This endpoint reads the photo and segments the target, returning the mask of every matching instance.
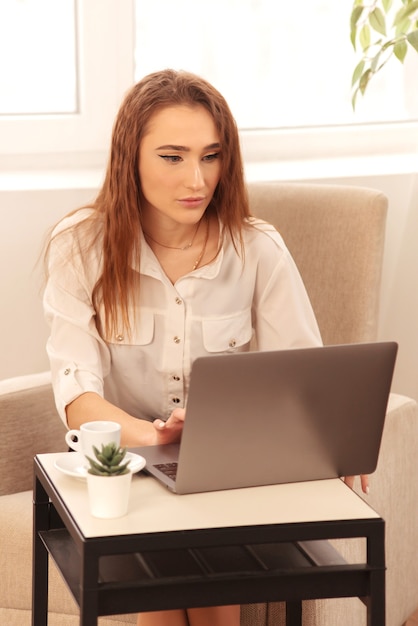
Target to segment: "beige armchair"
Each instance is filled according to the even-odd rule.
[[[381,192],[373,189],[334,185],[320,185],[270,182],[249,184],[250,205],[254,214],[272,223],[282,234],[299,268],[318,320],[324,343],[329,344],[375,341],[377,336],[381,272],[384,248],[387,199]],[[415,401],[392,393],[390,397],[378,467],[371,479],[371,492],[367,500],[386,521],[387,603],[387,626],[402,626],[408,617],[418,606],[418,560],[414,557],[418,546],[417,504],[418,500],[418,476],[414,457],[418,452],[418,415]],[[306,602],[304,608],[304,626],[359,626],[366,623],[365,607],[358,599]],[[267,626],[284,626],[283,611],[279,605],[271,605],[265,609]],[[349,557],[360,557],[364,548],[360,543],[341,541],[338,548]],[[244,625],[250,626],[251,620]]]
[[[386,198],[377,191],[348,187],[271,183],[249,185],[249,193],[253,213],[275,224],[283,235],[299,267],[314,307],[325,343],[343,343],[376,339],[380,278],[385,226]],[[64,450],[64,428],[55,412],[48,373],[0,382],[0,623],[9,626],[30,626],[31,574],[32,459],[35,453]],[[418,450],[418,430],[417,407],[413,400],[392,394],[389,404],[378,469],[371,479],[371,493],[367,500],[386,520],[387,544],[387,626],[401,626],[418,605],[418,558],[418,525],[416,521],[418,486],[415,457]],[[358,598],[304,602],[304,626],[360,626],[366,623],[364,607]],[[50,580],[50,625],[55,626],[75,626],[78,622],[78,610],[57,572],[52,565]],[[242,626],[285,626],[282,604],[244,606],[242,610]],[[346,555],[357,557],[364,548],[361,542],[342,540],[338,546]],[[135,622],[135,616],[100,618],[100,626],[118,626]]]

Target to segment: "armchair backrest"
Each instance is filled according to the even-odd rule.
[[[380,288],[388,200],[384,194],[374,189],[336,185],[268,182],[264,183],[248,183],[248,190],[251,210],[254,215],[273,224],[282,235],[300,271],[312,304],[325,344],[335,344],[374,341],[377,336]]]

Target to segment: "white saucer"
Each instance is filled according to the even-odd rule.
[[[63,453],[60,457],[56,459],[54,464],[57,469],[66,475],[80,479],[86,479],[88,467],[88,462],[82,453],[74,452],[70,452],[68,453]],[[146,463],[145,459],[141,456],[127,451],[126,460],[130,460],[130,463],[128,467],[134,474],[144,468]]]

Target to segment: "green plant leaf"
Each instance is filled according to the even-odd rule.
[[[407,40],[410,45],[418,52],[418,30],[415,30],[413,31],[407,35]]]
[[[353,111],[355,110],[356,103],[358,92],[359,94],[359,87],[357,87],[354,92],[352,98],[351,102]]]
[[[122,452],[115,455],[114,458],[109,461],[109,465],[111,466],[115,466],[120,464],[124,458],[126,454],[126,450]]]
[[[360,45],[361,45],[363,51],[365,51],[370,45],[371,38],[370,31],[370,27],[366,24],[365,24],[360,31],[359,36]]]
[[[397,36],[406,34],[406,33],[410,31],[412,24],[410,18],[405,18],[407,19],[402,20],[397,24],[395,28],[395,32]]]
[[[357,65],[354,70],[352,78],[352,86],[354,86],[358,81],[363,72],[365,65],[365,61],[362,59]]]
[[[418,10],[418,0],[413,0],[407,4],[396,13],[394,20],[393,25],[396,26],[405,19],[410,17],[414,12]]]
[[[113,475],[112,476],[125,474],[129,472],[128,467],[130,461],[129,461],[125,463],[125,464],[114,467],[110,467],[109,470],[109,475]]]
[[[102,449],[101,453],[108,461],[112,459],[117,452],[118,451],[118,447],[113,442],[105,445],[102,445]]]
[[[393,50],[396,58],[402,63],[404,62],[405,57],[407,53],[408,48],[407,44],[404,39],[403,39],[395,43]]]
[[[356,27],[359,20],[363,12],[364,8],[365,7],[361,5],[359,6],[355,6],[351,13],[350,20],[350,25],[352,29]]]
[[[91,473],[95,473],[104,474],[106,473],[106,469],[103,466],[96,462],[92,459],[88,457],[87,458],[90,464],[90,470],[94,470],[94,472],[92,471]]]
[[[356,49],[357,29],[357,24],[360,17],[364,9],[364,6],[355,6],[351,13],[350,20],[350,39],[354,50]]]
[[[386,24],[385,17],[383,13],[379,7],[377,7],[369,14],[369,21],[372,28],[376,31],[383,35],[386,35]]]
[[[362,75],[359,82],[359,88],[362,95],[364,95],[365,91],[370,80],[373,74],[371,70],[372,69],[367,69]]]
[[[382,53],[382,49],[381,48],[371,61],[370,68],[373,73],[375,73],[377,72],[379,68],[378,67],[379,61]]]
[[[364,9],[364,5],[358,5],[353,8],[353,9],[351,13],[350,20],[350,24],[353,29],[357,24],[362,14]]]
[[[97,476],[101,476],[105,477],[109,475],[108,474],[107,472],[91,468],[89,470],[88,468],[88,473]]]
[[[388,12],[392,6],[393,0],[382,0],[382,4],[383,8],[384,9],[387,14]]]

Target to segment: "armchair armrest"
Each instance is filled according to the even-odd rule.
[[[0,484],[0,495],[15,493],[31,489],[33,480],[33,457],[39,453],[63,451],[66,449],[64,438],[65,428],[56,411],[49,373],[45,373],[23,376],[8,380],[0,381],[0,444],[1,448],[0,461],[0,474],[2,478]]]
[[[365,496],[356,484],[356,490],[386,521],[386,588],[387,626],[402,626],[418,605],[418,527],[418,476],[416,459],[418,452],[418,408],[415,400],[396,394],[390,394],[377,470],[370,478],[370,496]],[[358,626],[366,623],[366,606],[357,598],[324,600],[303,602],[303,626]],[[285,626],[284,604],[280,603],[242,606],[242,626]],[[361,539],[343,539],[332,542],[348,561],[365,560],[365,541]]]
[[[387,626],[401,626],[418,605],[418,487],[417,457],[418,453],[418,414],[417,403],[412,399],[392,393],[389,400],[377,471],[371,476],[370,495],[367,500],[386,522],[387,610]]]
[[[416,457],[418,453],[418,407],[415,401],[407,397],[391,393],[389,400],[377,469],[370,477],[370,495],[361,494],[360,485],[356,485],[355,489],[385,521],[386,549],[386,626],[402,626],[418,605],[418,560],[416,556],[418,551],[418,525],[417,521],[418,483],[418,473],[416,469]],[[366,622],[366,607],[357,599],[339,600],[319,601],[311,604],[316,605],[315,618],[308,622],[308,626],[334,626],[338,624],[346,626],[357,626]],[[349,559],[359,557],[364,558],[365,541],[339,540],[336,544],[344,556]]]

